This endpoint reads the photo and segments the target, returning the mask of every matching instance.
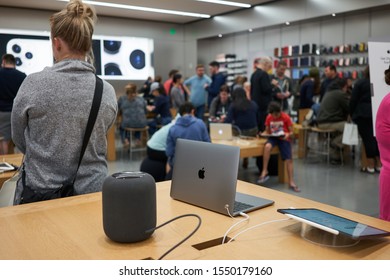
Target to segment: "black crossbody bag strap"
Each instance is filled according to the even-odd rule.
[[[103,86],[103,81],[97,76],[96,75],[96,79],[95,90],[92,105],[89,116],[84,136],[81,150],[79,159],[78,164],[75,175],[72,182],[74,184],[83,157],[90,138],[97,116],[100,106],[102,98]]]

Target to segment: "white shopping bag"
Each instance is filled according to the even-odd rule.
[[[345,123],[343,134],[342,143],[346,145],[358,145],[358,132],[357,125],[352,123]]]

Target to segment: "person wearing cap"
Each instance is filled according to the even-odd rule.
[[[172,121],[172,116],[170,110],[170,105],[169,98],[166,94],[163,85],[156,82],[151,84],[151,92],[154,97],[154,105],[148,105],[147,108],[148,111],[154,114],[154,118],[148,123],[149,129],[149,135],[153,135],[156,130],[158,125],[164,126]]]

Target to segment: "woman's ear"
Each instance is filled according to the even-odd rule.
[[[53,46],[56,51],[61,51],[62,45],[62,43],[60,39],[56,37],[54,37],[52,41],[53,42]]]

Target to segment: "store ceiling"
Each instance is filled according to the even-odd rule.
[[[98,2],[113,3],[123,5],[141,6],[145,7],[187,12],[206,14],[214,16],[236,11],[247,8],[209,3],[197,0],[135,0],[131,1],[121,0],[95,0]],[[186,24],[203,18],[199,18],[190,16],[183,16],[151,12],[147,12],[127,9],[123,7],[115,8],[99,6],[95,6],[98,16],[108,16],[144,20],[166,22],[181,24]],[[0,0],[0,6],[45,10],[56,11],[61,10],[65,5],[64,1],[52,0],[36,0],[30,1],[22,0]],[[268,2],[272,2],[277,0],[233,0],[236,2],[248,4],[252,6],[263,4]],[[222,1],[225,2],[233,2],[233,1]]]

